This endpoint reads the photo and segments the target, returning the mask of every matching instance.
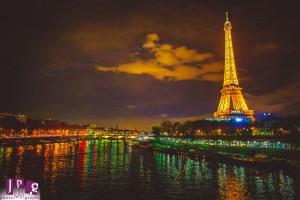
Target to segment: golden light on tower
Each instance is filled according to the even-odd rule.
[[[224,77],[223,88],[221,91],[221,97],[218,109],[214,114],[215,118],[227,119],[234,118],[238,116],[244,117],[249,119],[253,122],[255,120],[254,115],[254,110],[249,110],[247,105],[244,99],[241,90],[243,89],[239,85],[236,70],[234,56],[232,41],[231,32],[232,26],[229,20],[228,16],[228,12],[226,12],[226,21],[224,25],[225,37],[225,62]]]

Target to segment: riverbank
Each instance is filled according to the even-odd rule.
[[[207,152],[219,154],[232,155],[248,156],[252,157],[259,153],[263,153],[270,157],[278,158],[283,159],[295,159],[300,160],[300,150],[299,145],[291,143],[286,143],[278,141],[272,142],[274,141],[256,140],[238,140],[236,139],[227,140],[195,139],[188,139],[174,138],[170,138],[158,137],[154,143],[154,147],[163,148],[169,148],[178,150],[182,150],[189,149],[193,151],[206,153]]]
[[[99,140],[103,139],[110,140],[124,140],[125,137],[123,135],[122,137],[116,136],[70,136],[66,137],[56,136],[54,137],[48,137],[22,138],[1,138],[0,141],[0,146],[4,147],[8,146],[25,145],[45,144],[52,143],[75,142],[78,141],[95,140]]]
[[[141,148],[153,151],[162,152],[170,154],[177,154],[177,155],[189,157],[196,160],[204,159],[212,161],[216,161],[224,163],[238,164],[249,165],[257,167],[280,168],[285,168],[298,171],[300,168],[300,154],[299,150],[268,149],[254,148],[226,146],[218,146],[198,144],[196,145],[192,143],[188,144],[168,143],[161,142],[160,140],[157,140],[150,145],[150,143],[147,145],[143,144],[137,145]],[[264,158],[261,158],[262,154]]]
[[[290,156],[290,151],[287,155],[286,152],[282,152],[282,158],[276,157],[271,157],[266,154],[259,154],[267,157],[263,158],[257,158],[257,154],[253,156],[249,154],[241,154],[235,148],[235,153],[229,151],[225,152],[223,151],[219,151],[216,149],[205,149],[207,150],[201,149],[195,150],[194,148],[186,147],[174,147],[161,144],[155,143],[151,145],[146,145],[144,144],[136,146],[143,150],[151,151],[159,153],[163,153],[180,156],[182,158],[187,158],[195,160],[204,160],[208,161],[212,163],[219,163],[235,165],[247,166],[257,168],[277,170],[282,170],[282,169],[293,172],[298,172],[300,169],[300,161],[299,156]]]

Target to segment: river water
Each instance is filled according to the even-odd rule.
[[[81,199],[182,199],[282,199],[300,199],[300,177],[294,172],[282,169],[262,169],[232,164],[225,164],[217,162],[208,162],[204,160],[195,160],[177,155],[171,155],[164,153],[153,152],[129,147],[121,140],[96,140],[92,141],[85,141],[4,147],[0,147],[0,187],[5,188],[5,182],[7,177],[21,177],[38,182],[42,200],[74,199]]]

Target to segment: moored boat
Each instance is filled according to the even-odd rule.
[[[255,157],[245,157],[237,155],[231,156],[227,156],[225,157],[231,161],[233,161],[242,164],[254,165],[259,166],[266,166],[271,165],[275,162],[274,161],[272,158],[268,158],[265,154],[256,154]]]
[[[153,149],[153,145],[152,142],[148,141],[143,141],[139,142],[139,147],[142,148]]]
[[[300,161],[298,160],[287,160],[287,163],[290,168],[299,170],[300,168]]]
[[[126,145],[131,146],[131,147],[134,146],[138,146],[139,144],[139,142],[137,140],[133,139],[126,139],[125,143],[126,141]]]

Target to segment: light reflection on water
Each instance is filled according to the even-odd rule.
[[[249,167],[207,162],[203,160],[194,160],[182,156],[146,151],[138,149],[132,149],[126,146],[123,141],[113,140],[95,140],[67,143],[42,144],[13,147],[0,147],[0,180],[3,186],[7,177],[21,177],[38,181],[40,186],[42,199],[122,199],[126,198],[143,199],[265,199],[297,199],[299,178],[295,175],[280,171],[259,170]]]

